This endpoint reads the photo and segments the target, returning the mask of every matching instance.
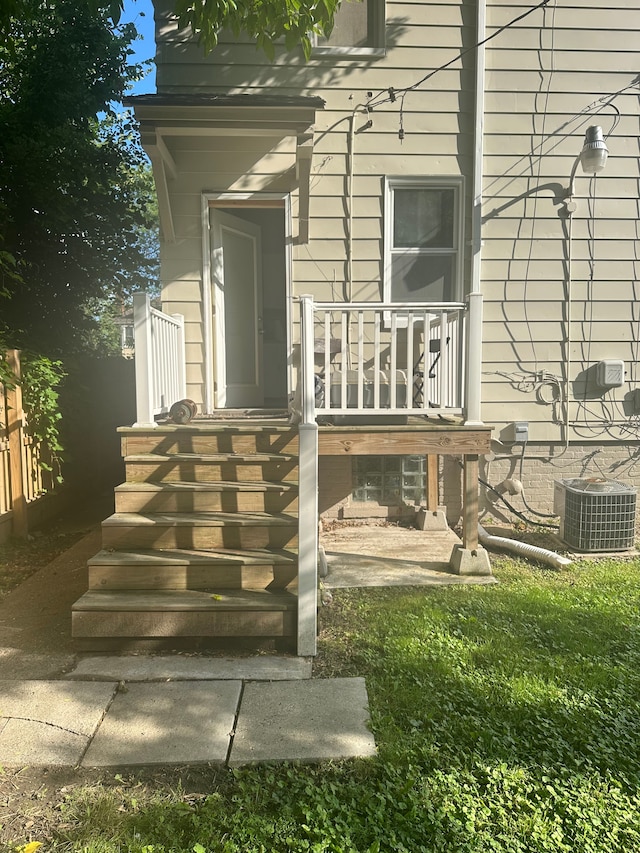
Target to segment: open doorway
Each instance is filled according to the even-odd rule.
[[[287,264],[285,246],[285,201],[229,203],[221,200],[210,206],[210,222],[214,320],[214,346],[217,408],[284,408],[287,404]]]

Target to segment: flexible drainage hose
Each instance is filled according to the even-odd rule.
[[[509,550],[519,555],[541,561],[559,569],[571,564],[571,560],[553,551],[508,538],[489,534],[479,523],[478,528],[479,540],[483,546],[492,546]]]

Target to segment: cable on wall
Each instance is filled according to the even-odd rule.
[[[528,298],[529,276],[533,256],[534,236],[535,225],[537,220],[538,193],[533,194],[533,209],[531,217],[531,229],[524,278],[523,300],[525,324],[527,328],[531,350],[533,356],[534,372],[538,374],[538,360],[534,334],[528,313]],[[550,67],[548,72],[546,89],[544,93],[544,102],[542,112],[542,125],[539,136],[542,141],[546,138],[546,127],[548,115],[548,108],[551,85],[555,71],[555,17],[557,9],[557,0],[553,0],[550,26],[551,42],[549,50],[550,56]],[[537,160],[537,171],[532,177],[536,185],[539,185],[542,167],[542,160],[540,156]],[[540,39],[542,43],[542,30]]]

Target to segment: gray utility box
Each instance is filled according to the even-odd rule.
[[[560,518],[559,536],[569,546],[583,552],[597,552],[626,550],[633,547],[635,539],[636,499],[636,489],[619,482],[595,478],[575,478],[555,481],[554,486],[554,511]]]

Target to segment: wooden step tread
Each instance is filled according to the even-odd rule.
[[[227,462],[260,463],[279,462],[297,462],[299,457],[292,454],[268,453],[235,453],[231,452],[225,453],[196,453],[179,452],[170,454],[150,453],[132,454],[124,457],[125,463],[190,462],[214,463]]]
[[[255,512],[232,513],[202,511],[204,512],[174,513],[114,513],[102,522],[102,527],[145,527],[160,526],[183,527],[265,527],[292,526],[298,524],[298,519],[296,515]]]
[[[154,436],[163,434],[186,433],[202,435],[214,435],[222,433],[231,433],[254,434],[260,433],[277,434],[298,434],[298,428],[290,424],[274,422],[273,420],[267,420],[260,422],[253,420],[249,423],[244,419],[239,418],[235,420],[230,419],[223,421],[219,420],[213,421],[209,424],[199,421],[184,425],[178,425],[171,423],[164,424],[158,423],[151,429],[140,427],[123,426],[116,429],[118,433],[124,435],[142,435],[147,434]]]
[[[298,551],[287,549],[225,549],[205,551],[196,551],[184,549],[166,550],[142,549],[129,550],[102,550],[87,561],[89,566],[101,565],[108,566],[115,566],[135,564],[151,567],[168,565],[177,566],[240,565],[288,564],[295,565],[298,559]]]
[[[273,491],[282,491],[297,493],[298,489],[297,483],[254,480],[242,482],[232,481],[200,481],[196,482],[186,481],[154,482],[125,482],[115,487],[115,492],[147,492],[151,493],[162,492],[189,492],[194,491],[199,492],[216,491],[249,491],[253,492],[260,491],[268,492]]]
[[[89,590],[71,606],[74,613],[92,611],[113,612],[200,611],[290,611],[296,608],[297,598],[294,594],[286,592],[272,592],[265,590],[202,591],[188,590],[101,591]]]

